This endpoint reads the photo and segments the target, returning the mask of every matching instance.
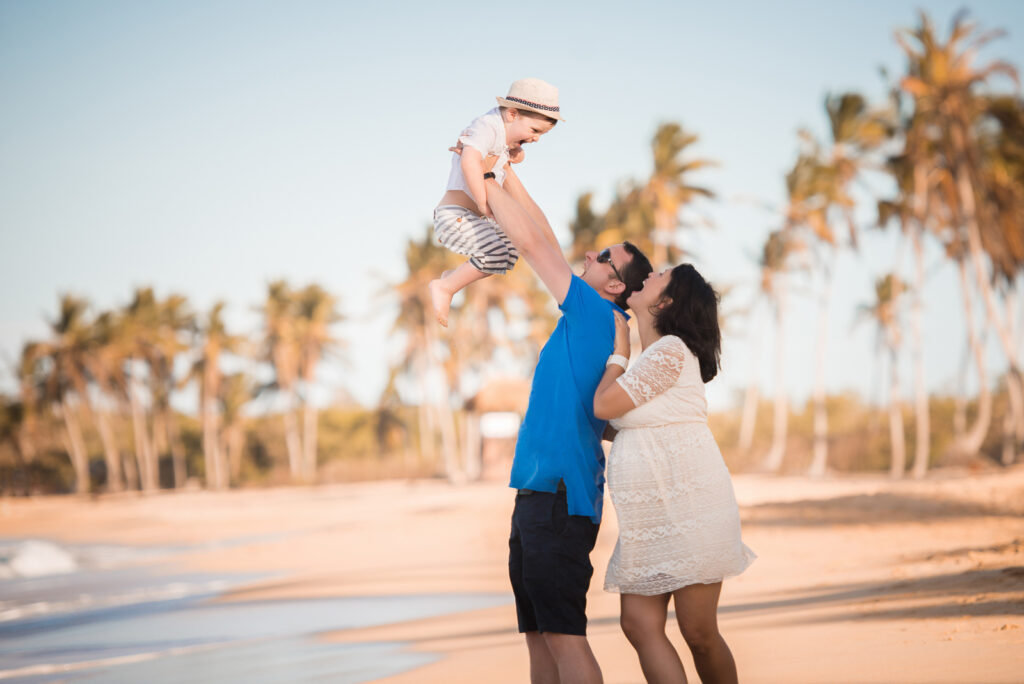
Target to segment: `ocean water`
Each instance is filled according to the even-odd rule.
[[[0,540],[0,683],[11,682],[229,682],[270,683],[283,682],[367,682],[432,662],[439,656],[414,651],[401,643],[330,644],[317,637],[324,632],[386,624],[506,604],[512,599],[506,594],[446,594],[226,602],[213,602],[214,597],[268,575],[226,575],[174,572],[174,556],[190,549],[183,547],[66,546],[45,540]]]

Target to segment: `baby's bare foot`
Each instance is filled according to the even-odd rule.
[[[448,323],[448,317],[452,296],[444,289],[440,279],[433,279],[428,285],[431,300],[437,321],[442,327],[447,327]]]

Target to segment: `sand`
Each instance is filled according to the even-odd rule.
[[[760,557],[746,573],[724,583],[719,621],[745,682],[1024,682],[1024,466],[991,473],[937,472],[922,481],[893,482],[882,476],[849,476],[822,480],[744,475],[734,477],[747,542]],[[0,500],[0,537],[46,538],[65,542],[195,546],[175,559],[179,567],[195,571],[273,573],[273,578],[252,583],[217,600],[228,601],[261,599],[475,592],[510,593],[506,573],[507,535],[513,495],[502,483],[450,484],[424,480],[236,491],[104,496],[96,498],[54,497]],[[382,682],[526,682],[528,677],[525,645],[515,630],[515,609],[510,605],[387,626],[323,634],[322,640],[345,642],[403,641],[408,649],[441,655],[437,661]],[[643,681],[637,659],[618,627],[618,596],[602,591],[603,574],[617,534],[610,505],[593,556],[595,577],[589,598],[590,639],[608,683]],[[698,681],[679,633],[670,622],[670,636],[682,653],[692,681]]]

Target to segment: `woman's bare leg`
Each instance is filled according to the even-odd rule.
[[[704,684],[735,684],[737,680],[737,669],[731,652],[718,629],[717,620],[718,602],[721,590],[721,582],[711,584],[697,584],[684,587],[674,592],[676,615],[682,634],[693,656],[698,675]]]
[[[647,682],[654,684],[684,684],[687,680],[683,666],[676,651],[666,635],[667,606],[671,595],[645,596],[633,594],[622,594],[620,598],[621,613],[620,624],[627,638],[636,650],[638,654],[642,670]]]

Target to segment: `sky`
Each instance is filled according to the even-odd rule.
[[[965,6],[982,28],[1006,30],[981,56],[1024,65],[1024,2],[669,2],[363,3],[299,1],[60,2],[0,0],[0,362],[0,391],[15,387],[5,366],[27,340],[44,338],[62,292],[85,296],[97,311],[126,305],[135,287],[154,286],[158,296],[183,293],[199,312],[224,299],[233,331],[258,338],[258,310],[270,281],[281,277],[298,287],[315,281],[339,297],[345,320],[336,330],[348,343],[344,360],[323,366],[318,401],[350,395],[368,406],[376,402],[399,348],[390,332],[395,310],[388,286],[404,278],[404,245],[423,236],[446,183],[451,142],[466,123],[490,108],[516,78],[535,76],[559,86],[564,123],[529,148],[518,173],[566,245],[577,196],[590,191],[601,208],[627,178],[644,178],[651,169],[650,141],[659,123],[675,120],[700,137],[691,154],[718,162],[692,179],[717,193],[692,209],[713,226],[686,231],[680,239],[700,271],[718,287],[732,286],[736,307],[749,300],[757,277],[755,257],[769,230],[780,227],[785,173],[796,158],[800,128],[825,138],[824,96],[853,89],[878,102],[886,91],[880,68],[897,75],[905,64],[892,32],[916,24],[918,7],[928,12],[944,35],[955,12]],[[856,323],[857,306],[871,300],[873,279],[892,269],[899,251],[895,234],[872,230],[873,209],[857,213],[864,232],[860,250],[840,255],[830,325],[826,388],[879,398],[879,367],[871,325]],[[963,323],[955,274],[931,244],[925,302],[925,361],[930,390],[954,391],[963,354]],[[773,327],[765,311],[733,324],[725,334],[722,375],[707,387],[712,410],[735,405],[739,391],[753,381],[770,393]],[[786,386],[797,402],[810,393],[816,317],[811,290],[796,288],[786,330]],[[989,366],[1003,368],[1002,354],[993,346]]]

